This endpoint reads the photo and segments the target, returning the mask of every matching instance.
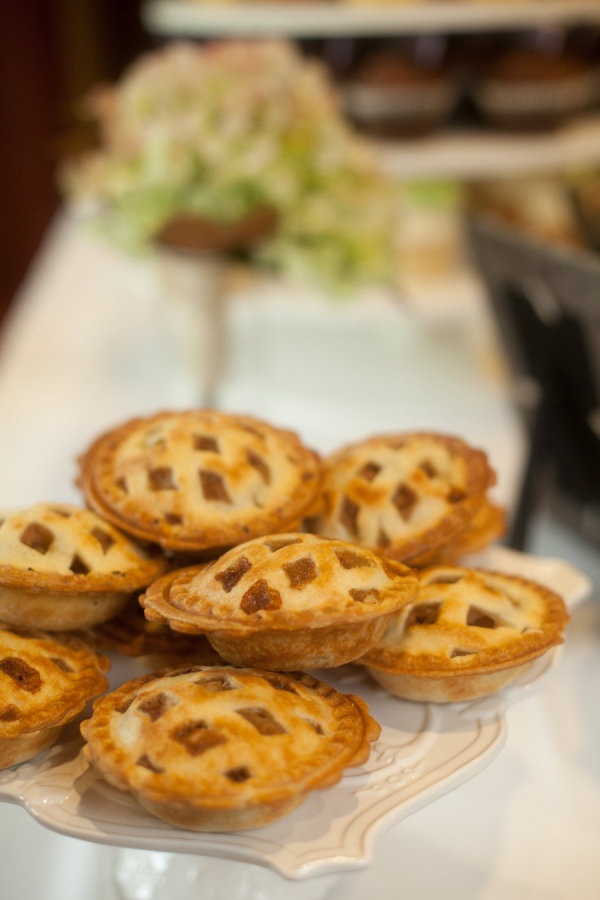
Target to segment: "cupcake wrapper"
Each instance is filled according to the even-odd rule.
[[[398,118],[415,115],[422,116],[442,117],[451,113],[457,100],[457,92],[453,86],[442,85],[410,87],[388,87],[354,84],[347,87],[343,96],[344,107],[348,113],[356,118],[364,121],[387,118]]]
[[[600,75],[596,75],[562,82],[543,84],[539,83],[531,84],[508,85],[492,80],[484,82],[475,89],[474,97],[480,107],[493,114],[517,114],[550,112],[577,111],[587,108],[598,99],[600,92]]]

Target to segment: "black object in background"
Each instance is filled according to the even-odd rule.
[[[593,542],[600,545],[600,257],[593,253],[545,244],[490,217],[474,215],[467,219],[466,228],[474,262],[483,280],[513,378],[515,400],[523,414],[528,440],[528,453],[516,509],[511,522],[507,543],[516,549],[526,549],[533,514],[548,508]]]

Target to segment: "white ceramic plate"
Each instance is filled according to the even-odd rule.
[[[61,742],[37,759],[0,773],[0,801],[19,803],[45,827],[77,838],[124,847],[195,854],[256,863],[273,869],[291,879],[364,866],[369,861],[375,839],[384,829],[456,787],[485,767],[502,748],[505,736],[505,705],[528,694],[555,664],[559,654],[554,651],[537,661],[516,685],[495,697],[464,704],[434,705],[405,702],[392,697],[371,682],[361,668],[349,666],[319,674],[339,689],[363,695],[383,729],[366,766],[347,773],[339,784],[326,791],[313,793],[305,803],[290,815],[263,829],[226,835],[189,832],[166,825],[141,809],[136,802],[107,785],[83,759],[77,725],[72,725]],[[591,584],[581,573],[559,560],[538,559],[497,548],[480,559],[483,564],[536,578],[561,591],[570,607],[587,595]],[[139,661],[120,660],[111,674],[113,685],[139,673]]]

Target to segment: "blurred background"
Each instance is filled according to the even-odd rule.
[[[10,0],[0,5],[0,99],[5,123],[0,143],[0,316],[5,318],[54,219],[64,220],[65,197],[59,193],[57,176],[64,160],[82,154],[98,136],[82,116],[82,99],[101,83],[116,82],[142,54],[184,40],[202,43],[248,38],[287,38],[306,57],[322,63],[349,131],[364,139],[396,194],[399,210],[394,239],[394,297],[391,303],[342,314],[333,306],[310,303],[287,287],[283,306],[281,288],[260,287],[261,299],[235,306],[235,362],[224,405],[249,407],[269,396],[268,412],[285,422],[292,396],[319,442],[326,446],[342,436],[356,396],[364,400],[365,428],[374,429],[419,418],[422,423],[459,430],[477,442],[488,434],[481,412],[468,406],[469,389],[477,383],[485,387],[477,401],[484,408],[505,389],[505,368],[488,326],[498,311],[487,303],[480,258],[474,260],[464,223],[472,215],[489,214],[513,230],[548,245],[598,258],[600,231],[600,6],[586,1],[527,2],[405,0],[380,6],[365,0],[256,4],[210,3],[199,0]],[[598,372],[575,372],[573,382],[585,381],[582,418],[591,450],[590,474],[597,464],[596,414]],[[140,405],[151,374],[142,367],[151,355],[141,346],[142,330],[131,327],[128,334],[140,337],[139,357],[127,356],[128,373],[140,387],[130,403]],[[595,310],[584,325],[583,345],[591,340],[593,360],[598,320]],[[139,317],[149,326],[151,305],[139,299]],[[562,359],[552,371],[552,391],[564,375]],[[110,349],[131,354],[121,333]],[[340,351],[338,369],[330,366],[332,339]],[[71,289],[79,295],[83,282],[73,269]],[[84,283],[90,311],[94,300],[94,283]],[[499,428],[511,448],[515,439],[510,426]],[[357,366],[369,348],[377,363]],[[117,274],[116,281],[131,295],[131,282]],[[361,246],[353,246],[354,262],[362,263]],[[340,197],[327,186],[332,209]],[[330,406],[337,405],[339,419],[332,424]],[[595,294],[594,270],[586,282]],[[129,298],[130,315],[136,314],[135,298]]]
[[[127,64],[153,43],[141,24],[139,0],[87,0],[83,3],[73,0],[9,0],[0,5],[0,106],[5,124],[0,142],[0,192],[3,199],[0,220],[0,312],[5,312],[59,203],[55,177],[56,167],[66,141],[76,141],[77,103],[96,82],[117,78]]]
[[[392,17],[399,8],[404,18],[396,30],[379,25],[352,27],[352,16],[370,9],[367,0],[352,3],[332,2],[339,30],[327,15],[322,35],[310,4],[293,5],[308,10],[297,38],[304,51],[324,59],[340,89],[344,108],[353,125],[379,142],[379,152],[388,170],[417,188],[404,196],[407,209],[398,250],[400,267],[409,274],[448,274],[456,262],[457,240],[455,215],[461,203],[491,205],[496,212],[554,239],[578,245],[592,234],[581,235],[582,221],[571,194],[563,193],[564,180],[584,182],[595,215],[595,169],[600,163],[599,23],[587,4],[561,4],[572,13],[553,15],[519,15],[519,3],[446,4],[448,29],[436,30],[424,1],[387,6]],[[56,170],[58,161],[85,139],[78,116],[78,104],[93,85],[117,79],[138,55],[173,38],[235,37],[236,23],[206,30],[201,18],[202,0],[183,3],[100,0],[9,0],[0,7],[0,98],[6,124],[0,145],[0,174],[3,202],[0,220],[0,309],[5,312],[58,205]],[[492,95],[499,83],[512,89],[533,91],[531,105],[518,109],[513,95],[501,109]],[[276,35],[276,27],[263,16],[253,19],[252,3],[245,3],[241,31],[261,36],[261,21],[268,36]],[[462,5],[476,10],[473,15],[452,12]],[[456,139],[467,133],[467,144]],[[499,141],[485,140],[492,133]]]

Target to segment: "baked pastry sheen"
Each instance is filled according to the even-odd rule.
[[[497,691],[518,677],[531,662],[562,641],[568,615],[563,599],[542,585],[514,575],[456,566],[434,566],[421,571],[419,592],[414,603],[392,620],[381,642],[361,659],[376,680],[391,692],[403,698],[424,701],[450,701],[471,699]]]
[[[377,738],[380,730],[360,698],[344,694],[306,674],[287,675],[256,670],[197,666],[131,680],[96,703],[91,718],[82,724],[87,756],[111,784],[132,794],[151,813],[176,826],[201,831],[229,831],[260,827],[293,810],[312,790],[330,787],[339,781],[345,768],[364,764],[370,754],[370,742]]]
[[[134,536],[159,545],[166,550],[216,555],[224,549],[258,535],[296,527],[303,517],[314,509],[320,490],[322,470],[319,454],[304,446],[296,434],[247,416],[201,409],[192,411],[165,412],[129,421],[99,437],[81,457],[79,482],[88,505],[116,525]]]
[[[346,446],[327,459],[323,511],[311,525],[318,534],[354,541],[384,555],[415,565],[424,563],[430,554],[466,528],[478,507],[485,501],[487,489],[495,482],[495,473],[488,463],[486,454],[454,436],[423,432],[413,432],[377,436]]]
[[[296,532],[257,538],[232,549],[190,579],[186,575],[174,579],[168,591],[152,586],[139,598],[149,619],[168,622],[175,630],[205,633],[213,646],[222,657],[234,665],[250,665],[280,670],[332,667],[348,662],[362,654],[382,636],[388,617],[413,599],[417,588],[417,579],[412,570],[398,562],[381,558],[367,549],[347,542]]]
[[[58,641],[43,632],[18,632],[0,627],[0,770],[35,757],[56,741],[65,726],[79,715],[91,699],[101,694],[109,685],[103,673],[110,667],[107,659],[94,653],[80,640]]]
[[[104,621],[117,613],[129,597],[157,578],[166,568],[166,559],[148,553],[92,511],[63,503],[38,503],[26,509],[0,514],[0,620],[18,627],[35,627],[50,631],[78,629]]]

